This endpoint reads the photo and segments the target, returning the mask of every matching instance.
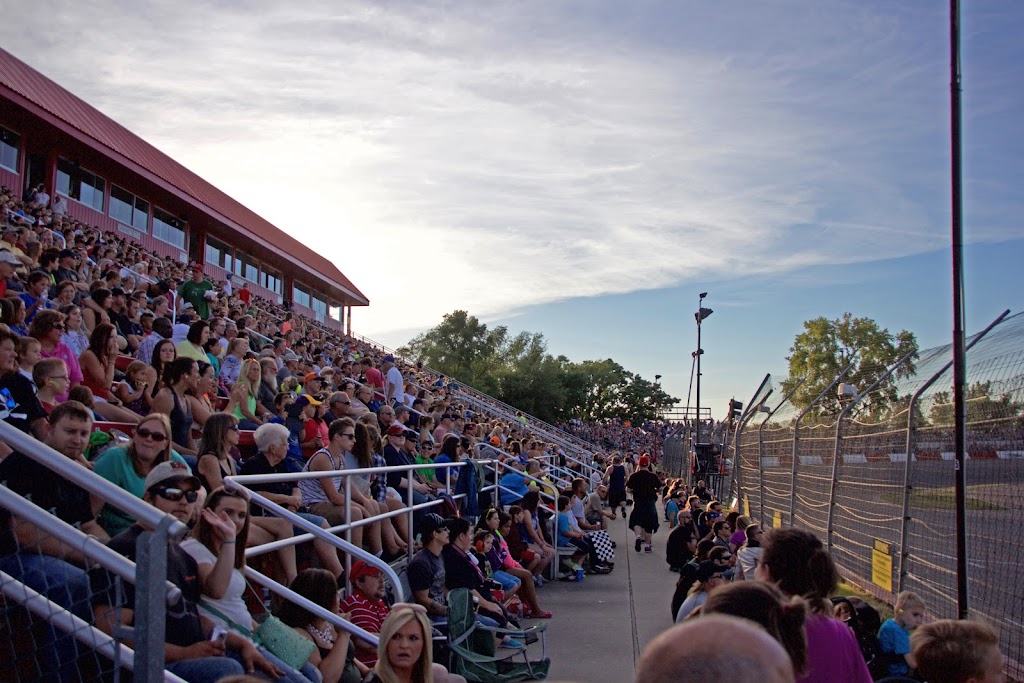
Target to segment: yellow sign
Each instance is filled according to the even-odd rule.
[[[743,498],[743,507],[744,511],[743,514],[749,517],[750,515],[750,505],[748,496],[744,495]]]
[[[773,515],[773,528],[782,528],[782,515],[780,511],[776,510]]]
[[[875,540],[872,550],[872,582],[884,590],[891,593],[892,589],[893,557],[890,544]]]

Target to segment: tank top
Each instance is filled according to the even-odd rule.
[[[186,399],[183,406],[179,399],[177,392],[173,388],[167,387],[171,392],[173,400],[173,407],[169,417],[171,423],[172,439],[174,443],[184,446],[190,443],[191,430],[193,422],[193,417],[190,405]]]
[[[246,400],[249,413],[255,415],[256,411],[256,398],[250,395],[246,399]],[[249,419],[242,414],[239,403],[234,409],[232,413],[233,416],[240,421]]]
[[[324,492],[319,479],[305,479],[298,482],[304,505],[310,505],[325,502],[329,502],[326,493]],[[325,448],[319,450],[310,457],[303,466],[303,472],[309,472],[311,463],[321,454],[325,454],[329,460],[332,470],[340,469],[329,449]],[[340,490],[343,483],[343,477],[333,477],[332,479],[335,489]]]
[[[611,473],[609,477],[609,490],[621,491],[625,491],[625,467],[622,465],[613,465]]]
[[[106,401],[110,396],[110,387],[104,385],[94,377],[88,376],[83,374],[83,379],[82,384],[87,387],[92,391],[94,397],[100,398]],[[104,382],[109,365],[109,361],[98,359],[103,369],[103,380]]]

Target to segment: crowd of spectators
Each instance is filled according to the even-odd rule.
[[[37,187],[20,199],[4,187],[0,253],[0,418],[118,486],[193,526],[191,539],[169,550],[169,568],[180,575],[188,600],[184,612],[168,616],[167,662],[187,680],[209,680],[237,668],[260,668],[285,680],[353,680],[374,665],[371,647],[332,636],[346,656],[331,655],[325,623],[299,614],[293,626],[310,636],[319,648],[303,667],[290,667],[246,639],[253,617],[242,608],[244,548],[290,538],[296,530],[223,482],[233,475],[313,472],[501,457],[510,472],[532,473],[556,490],[543,465],[556,449],[531,433],[523,420],[469,409],[446,378],[394,358],[391,354],[252,293],[244,282],[208,279],[201,265],[159,256],[122,234],[101,231],[68,217],[62,200]],[[442,528],[419,511],[412,529],[405,514],[379,519],[378,515],[444,496],[459,474],[438,470],[409,475],[401,473],[350,475],[348,492],[340,476],[252,486],[271,501],[324,528],[376,518],[350,530],[352,543],[388,561],[407,555],[411,544],[426,550]],[[556,550],[538,519],[544,507],[535,488],[524,485],[516,508],[491,519],[482,577],[506,579],[492,593],[457,561],[477,550],[470,529],[451,538],[452,579],[479,592],[498,625],[522,617],[548,618],[535,593]],[[113,623],[104,576],[86,571],[84,557],[55,542],[40,542],[37,529],[4,513],[0,567],[86,619],[110,631]],[[74,484],[32,474],[48,471],[0,441],[0,475],[15,492],[52,504],[56,514],[130,556],[141,527],[117,506],[91,500]],[[343,556],[330,542],[283,546],[262,559],[263,569],[282,582],[321,595],[326,584],[344,585]],[[78,645],[54,632],[43,649],[56,681],[78,657]],[[369,567],[349,575],[362,611],[379,612],[379,588]],[[216,647],[207,638],[218,624],[232,633]],[[115,617],[131,622],[131,603]],[[415,560],[409,569],[411,583],[419,582]],[[438,613],[414,586],[418,601]],[[506,603],[523,606],[513,614]]]
[[[648,453],[657,461],[657,454],[661,453],[664,440],[671,432],[673,425],[655,421],[646,421],[639,425],[634,425],[627,421],[616,418],[602,421],[585,421],[578,419],[573,419],[558,425],[561,429],[602,449],[641,453]]]

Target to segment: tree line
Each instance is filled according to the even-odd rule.
[[[654,383],[627,370],[612,359],[573,362],[563,355],[555,357],[547,352],[547,343],[541,333],[522,332],[516,335],[510,334],[506,326],[488,326],[464,310],[457,310],[444,316],[441,323],[414,338],[398,350],[404,356],[423,363],[427,367],[499,399],[545,421],[556,422],[575,418],[590,421],[618,418],[637,424],[653,419],[679,401]]]

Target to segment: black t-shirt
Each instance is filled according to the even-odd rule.
[[[7,422],[22,431],[31,434],[31,425],[40,418],[45,418],[47,414],[36,397],[34,388],[30,380],[18,372],[9,372],[0,379],[0,409],[0,416]]]
[[[14,452],[0,463],[0,482],[4,482],[10,490],[23,496],[30,496],[34,504],[46,510],[51,510],[61,520],[72,525],[79,525],[93,520],[88,492],[32,459],[19,452]],[[8,510],[0,508],[0,555],[7,555],[17,550],[17,545],[10,528]]]
[[[627,488],[631,489],[635,501],[642,502],[649,502],[656,501],[662,484],[660,478],[655,474],[648,470],[638,470],[631,475],[626,483]]]
[[[402,466],[414,464],[404,452],[389,444],[384,447],[383,455],[388,466]],[[406,472],[389,472],[387,475],[387,486],[398,489],[400,480],[408,477]]]
[[[176,543],[167,545],[167,580],[181,589],[182,599],[166,608],[166,643],[186,647],[204,640],[202,625],[197,609],[197,604],[201,594],[201,585],[195,560]],[[94,604],[115,606],[116,602],[114,577],[104,569],[96,568],[89,571],[90,587]],[[137,540],[144,530],[136,524],[110,540],[107,547],[135,562]],[[135,586],[123,581],[124,607],[135,610]]]
[[[477,569],[470,558],[452,545],[447,545],[442,551],[446,575],[445,584],[450,589],[459,588],[476,589],[486,600],[493,601],[490,591],[484,584],[484,578],[481,571]]]
[[[263,453],[258,453],[243,462],[239,470],[240,475],[286,474],[295,472],[294,468],[290,463],[289,459],[285,458],[276,465],[272,467]],[[290,482],[270,482],[246,485],[253,490],[278,495],[291,496],[297,485],[296,481]],[[258,516],[264,516],[264,509],[259,505],[250,505],[252,514]]]
[[[407,575],[411,592],[427,590],[430,598],[435,601],[444,604],[445,600],[446,570],[445,563],[440,556],[435,556],[428,548],[423,548],[414,555],[407,566]]]

